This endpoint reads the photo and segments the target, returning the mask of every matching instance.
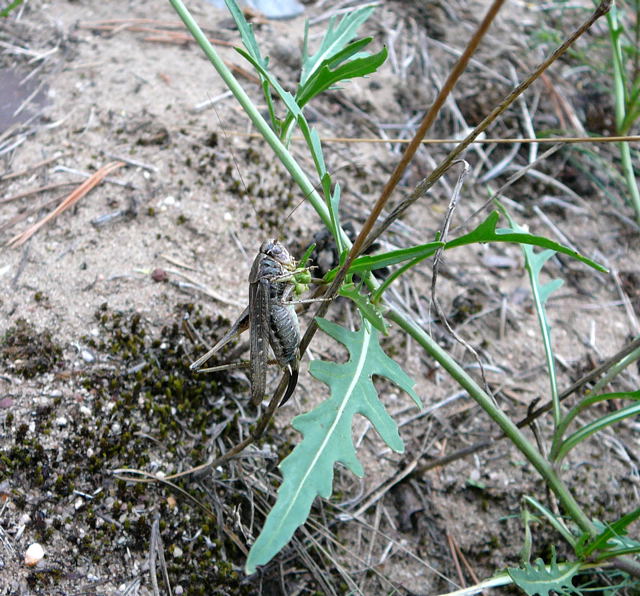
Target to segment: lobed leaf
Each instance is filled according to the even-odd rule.
[[[580,568],[580,562],[566,563],[559,566],[556,562],[555,549],[551,564],[547,567],[542,559],[537,559],[533,565],[527,563],[521,568],[508,568],[507,572],[517,586],[521,588],[529,596],[549,596],[553,593],[561,595],[574,594],[578,593],[572,583],[572,579]]]
[[[385,354],[378,342],[378,332],[364,319],[358,332],[353,332],[324,319],[318,319],[318,327],[346,346],[350,355],[348,362],[341,364],[314,360],[310,366],[311,374],[331,387],[331,396],[313,410],[294,419],[292,424],[303,436],[303,440],[280,465],[283,478],[276,503],[267,517],[262,531],[250,551],[246,565],[247,573],[253,573],[258,565],[264,565],[283,548],[298,527],[306,521],[316,495],[327,499],[332,493],[334,465],[339,462],[360,477],[365,472],[356,455],[352,437],[352,422],[355,415],[360,414],[368,418],[376,430],[391,449],[402,454],[404,448],[396,423],[386,411],[371,380],[373,375],[386,377],[408,393],[420,408],[422,404],[413,390],[414,383],[401,367]]]

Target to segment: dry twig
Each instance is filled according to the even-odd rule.
[[[89,178],[81,184],[70,194],[63,200],[57,208],[25,231],[16,235],[7,242],[7,246],[16,247],[20,246],[35,234],[40,228],[76,203],[92,189],[96,186],[108,175],[115,170],[124,165],[124,162],[111,162],[97,171]]]

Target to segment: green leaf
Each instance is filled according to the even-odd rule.
[[[376,54],[359,58],[355,58],[333,70],[329,64],[322,65],[305,84],[299,88],[295,98],[300,106],[304,106],[314,97],[325,91],[340,81],[344,81],[358,77],[362,77],[377,71],[387,58],[387,48],[383,48]]]
[[[15,0],[12,2],[7,6],[5,8],[0,10],[0,18],[6,17],[15,9],[22,4],[24,0]]]
[[[311,152],[318,175],[321,180],[328,174],[326,169],[320,137],[316,129],[311,129],[308,123],[302,114],[300,114],[297,119],[299,127],[304,137]],[[329,195],[323,183],[323,187],[325,191],[325,197]],[[329,188],[330,186],[330,176],[329,178]]]
[[[564,284],[562,279],[555,279],[543,284],[540,278],[540,274],[545,263],[556,254],[556,250],[548,247],[537,254],[532,245],[521,243],[520,247],[525,258],[525,267],[528,273],[535,308],[545,353],[550,386],[550,392],[553,405],[553,416],[556,429],[561,425],[561,415],[555,366],[555,358],[553,352],[551,338],[551,328],[546,312],[546,304],[550,295]],[[508,233],[522,234],[523,230],[505,210],[505,214],[512,228]],[[561,436],[557,431],[554,435],[554,445]],[[552,454],[554,449],[552,444]]]
[[[316,243],[313,243],[308,246],[303,255],[298,262],[297,267],[300,268],[306,268],[308,262],[312,254],[316,247]]]
[[[260,65],[265,71],[268,67],[268,58],[262,58],[258,44],[253,32],[253,26],[247,22],[243,14],[235,0],[225,0],[227,7],[239,30],[243,44],[253,59],[254,62]]]
[[[606,525],[596,521],[594,524],[601,532],[580,551],[580,556],[585,558],[597,551],[605,551],[597,560],[618,556],[623,552],[636,552],[640,551],[640,543],[631,539],[626,536],[628,526],[640,518],[640,508],[637,509],[625,515],[614,522]]]
[[[360,27],[371,15],[376,7],[369,5],[361,8],[345,15],[334,29],[336,17],[331,18],[325,35],[317,52],[311,56],[308,55],[308,26],[305,30],[305,35],[303,51],[303,64],[300,82],[300,86],[304,85],[312,74],[324,64],[331,62],[355,36]]]
[[[495,229],[501,214],[495,210],[476,228],[467,234],[446,243],[435,241],[405,249],[401,249],[375,255],[363,255],[354,260],[349,269],[349,273],[360,273],[398,264],[414,259],[421,260],[433,256],[441,246],[446,250],[475,243],[504,242],[511,242],[542,247],[568,255],[602,272],[607,272],[606,268],[599,264],[569,248],[543,237],[521,232],[516,232],[511,229]],[[329,282],[335,275],[336,271],[331,271],[326,275]]]
[[[597,403],[617,399],[630,399],[640,401],[640,390],[633,392],[618,392],[602,394],[591,394],[581,399],[579,403],[569,410],[563,417],[561,424],[556,431],[561,439],[566,430],[579,414],[591,407]]]
[[[333,192],[329,194],[328,206],[331,222],[331,233],[336,243],[338,253],[340,254],[344,251],[344,247],[340,233],[340,226],[339,207],[341,195],[341,188],[339,183],[336,183],[334,187]]]
[[[398,264],[416,258],[427,258],[435,253],[440,248],[444,246],[444,242],[433,242],[405,249],[400,249],[379,254],[373,255],[363,255],[355,259],[352,263],[348,272],[349,274],[367,272]],[[327,275],[329,281],[335,277],[337,269],[329,272]]]
[[[533,300],[539,324],[547,365],[551,396],[554,406],[554,413],[556,425],[560,425],[560,414],[556,370],[551,338],[551,327],[546,311],[546,304],[550,295],[564,284],[563,279],[555,279],[543,284],[540,279],[540,273],[545,263],[557,253],[553,250],[546,249],[538,253],[534,252],[533,246],[521,245],[521,249],[525,257],[525,267],[528,271]]]
[[[537,511],[536,519],[539,520],[543,517],[554,527],[557,532],[561,534],[566,541],[575,549],[578,541],[581,537],[577,538],[572,534],[565,524],[562,518],[551,511],[531,496],[523,496],[523,502],[526,508],[531,507]],[[586,538],[591,537],[587,533]]]
[[[292,424],[303,436],[303,440],[280,465],[283,481],[278,493],[278,499],[266,520],[262,531],[250,551],[246,565],[247,573],[253,573],[258,565],[266,564],[285,546],[297,528],[305,522],[316,495],[328,499],[332,492],[334,464],[340,462],[358,476],[363,476],[364,470],[356,455],[352,437],[352,422],[355,415],[360,414],[367,417],[389,447],[400,454],[405,450],[396,424],[386,411],[371,380],[373,375],[383,376],[395,383],[410,395],[420,408],[422,404],[413,390],[414,383],[402,369],[383,352],[378,342],[378,333],[364,320],[359,331],[353,332],[323,319],[317,319],[320,328],[348,348],[350,357],[347,363],[340,364],[315,360],[310,365],[311,374],[331,387],[331,396],[312,411],[295,418]]]
[[[557,450],[556,460],[562,459],[570,450],[593,434],[605,428],[626,418],[640,414],[640,403],[635,403],[601,417],[587,424],[569,436],[562,442]]]
[[[521,232],[508,228],[498,229],[496,228],[500,215],[499,211],[493,211],[486,220],[471,232],[465,235],[446,243],[445,250],[468,244],[492,242],[509,242],[537,246],[555,251],[569,256],[580,261],[601,272],[609,272],[605,267],[567,247],[543,237]]]
[[[566,563],[559,566],[556,562],[556,554],[554,549],[551,564],[547,567],[542,559],[537,559],[533,565],[526,563],[523,568],[508,568],[507,572],[514,582],[519,587],[529,596],[549,596],[553,593],[563,595],[578,593],[572,583],[572,579],[580,568],[580,562]]]
[[[368,295],[360,294],[359,287],[352,283],[343,284],[339,291],[339,294],[352,300],[356,305],[364,317],[378,330],[386,335],[387,330],[383,314],[379,305],[372,304]]]
[[[274,89],[282,99],[290,113],[296,118],[302,114],[301,109],[292,94],[285,90],[271,73],[250,54],[244,50],[236,47],[235,50],[254,66],[259,73]]]
[[[316,96],[333,86],[338,82],[361,76],[365,76],[374,72],[383,64],[387,56],[387,49],[383,48],[381,51],[373,55],[353,59],[346,63],[332,70],[330,64],[323,64],[304,85],[301,85],[296,94],[296,99],[299,105],[303,106]]]

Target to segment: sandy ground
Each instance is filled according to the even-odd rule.
[[[262,239],[279,236],[299,256],[321,226],[303,199],[261,142],[245,136],[250,127],[195,44],[160,41],[150,27],[178,20],[167,3],[32,2],[1,26],[3,82],[33,73],[21,97],[33,94],[35,119],[23,124],[2,120],[5,131],[0,176],[0,333],[5,337],[0,365],[0,579],[0,594],[151,594],[152,542],[161,537],[174,594],[335,592],[436,594],[461,584],[454,562],[455,544],[480,579],[517,561],[523,531],[517,518],[523,493],[545,500],[544,490],[523,457],[504,442],[430,473],[419,472],[425,462],[495,434],[490,422],[414,344],[394,331],[384,344],[407,368],[430,414],[417,416],[407,397],[384,385],[382,398],[400,423],[407,454],[392,455],[363,419],[353,426],[367,475],[362,482],[341,471],[337,476],[335,504],[352,511],[371,499],[357,521],[335,523],[336,510],[324,504],[313,515],[339,542],[325,541],[326,560],[313,551],[306,533],[264,575],[243,576],[244,548],[260,526],[245,511],[259,512],[264,503],[252,493],[277,478],[275,466],[297,436],[286,423],[324,397],[324,389],[304,372],[296,398],[281,410],[261,449],[223,474],[180,485],[206,508],[167,488],[118,483],[110,471],[122,467],[177,471],[202,462],[223,443],[228,447],[253,414],[246,409],[247,383],[241,372],[202,381],[191,379],[186,365],[203,351],[184,330],[187,319],[209,344],[246,305],[248,272]],[[617,159],[614,148],[591,147],[588,156],[564,149],[539,167],[541,177],[526,177],[506,193],[515,214],[535,232],[568,243],[610,268],[613,275],[600,275],[564,258],[551,260],[545,274],[566,281],[548,303],[561,388],[619,350],[638,330],[639,235],[623,218],[632,214],[620,201],[623,188],[603,165]],[[421,116],[452,63],[451,47],[459,49],[482,13],[484,3],[418,4],[387,2],[367,27],[377,47],[387,43],[391,57],[377,75],[344,86],[313,105],[309,115],[324,137],[397,137]],[[490,383],[507,413],[519,420],[534,399],[548,396],[543,354],[518,247],[482,246],[449,255],[440,274],[438,296],[457,331],[480,350]],[[500,16],[478,58],[434,128],[434,137],[451,138],[475,123],[546,50],[528,34],[542,16],[518,4]],[[593,517],[611,519],[638,506],[637,424],[628,422],[577,449],[563,475]],[[530,121],[537,129],[556,130],[589,116],[590,132],[606,133],[611,119],[584,108],[610,99],[593,99],[598,78],[573,86],[573,63],[567,60],[550,73],[551,87],[540,84],[490,132],[490,136],[519,136]],[[328,165],[343,185],[343,218],[360,226],[398,155],[398,145],[326,143]],[[451,175],[422,201],[389,236],[389,247],[430,240],[440,225],[456,176]],[[304,27],[301,19],[257,23],[256,30],[282,80],[292,87]],[[466,154],[472,169],[459,210],[460,223],[486,200],[484,176],[512,150],[487,144]],[[124,163],[81,200],[18,247],[5,247],[95,171],[121,159]],[[426,264],[395,295],[428,328],[431,266]],[[229,18],[204,2],[189,3],[199,23],[218,39],[237,41]],[[446,145],[422,150],[398,192],[409,190],[446,153]],[[475,359],[434,323],[430,328],[439,341],[472,370]],[[47,556],[36,569],[23,565],[23,554],[32,542],[42,542]],[[546,556],[559,539],[541,524],[536,533],[536,553]],[[639,377],[634,367],[615,384],[615,390],[637,389]],[[330,358],[340,351],[321,337],[313,356]],[[329,5],[306,8],[324,26]],[[335,307],[335,319],[348,325],[352,315],[344,305]],[[523,145],[511,165],[525,165],[531,151]],[[242,63],[231,47],[219,47],[225,60]],[[301,144],[294,142],[294,152],[312,170]],[[243,84],[259,102],[256,85],[242,77]],[[550,421],[542,418],[539,433],[549,433]],[[493,183],[497,188],[511,172],[508,168]],[[7,107],[21,100],[2,96]],[[372,497],[391,482],[382,499]],[[559,96],[572,110],[557,108]]]

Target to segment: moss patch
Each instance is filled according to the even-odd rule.
[[[8,330],[0,342],[0,360],[15,373],[25,378],[32,378],[38,375],[54,370],[62,359],[62,348],[55,343],[49,330],[39,332],[29,323],[21,317],[12,328]]]

